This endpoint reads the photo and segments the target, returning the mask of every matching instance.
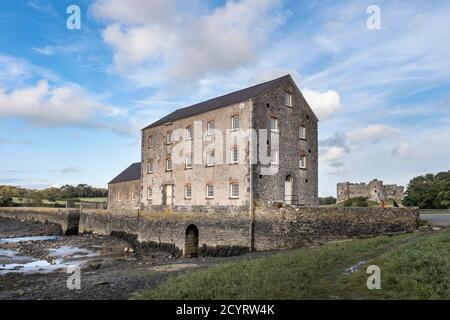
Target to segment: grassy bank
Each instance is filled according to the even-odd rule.
[[[442,299],[450,299],[450,234],[450,230],[437,233],[417,233],[400,235],[391,237],[385,236],[361,240],[353,240],[333,243],[318,247],[303,248],[256,259],[221,265],[207,270],[195,271],[169,280],[156,289],[136,295],[138,299],[384,299],[411,298],[427,299],[431,298]],[[371,263],[381,267],[381,290],[368,290],[366,286],[367,277],[366,270]],[[345,269],[363,260],[367,261],[358,271],[348,275],[344,275]]]

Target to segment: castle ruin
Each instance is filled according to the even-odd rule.
[[[372,201],[384,201],[388,199],[402,200],[404,196],[404,187],[394,184],[388,185],[384,185],[382,181],[375,179],[368,183],[354,183],[346,182],[337,184],[337,203],[342,202],[352,198],[360,197],[364,197]]]

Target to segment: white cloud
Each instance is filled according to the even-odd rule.
[[[142,81],[148,77],[141,74],[152,74],[151,77],[173,82],[188,83],[192,80],[199,80],[208,75],[220,72],[230,71],[253,62],[270,34],[283,20],[283,13],[279,10],[282,0],[256,0],[228,1],[222,6],[210,11],[205,9],[195,13],[186,4],[174,6],[172,2],[158,1],[131,1],[99,0],[92,5],[91,10],[94,16],[109,23],[103,33],[103,40],[114,49],[115,66],[119,72]]]
[[[315,91],[307,89],[303,90],[303,94],[308,103],[311,107],[321,122],[330,118],[340,111],[342,108],[339,93],[333,90],[329,90],[324,92]]]
[[[411,145],[407,143],[401,143],[397,145],[391,150],[391,155],[401,157],[399,158],[410,159],[416,158],[420,155],[418,151],[413,149]]]
[[[319,160],[325,162],[333,162],[341,160],[345,155],[347,153],[345,149],[341,147],[333,147],[326,149],[324,153],[320,155]]]
[[[389,137],[398,134],[400,130],[385,125],[371,124],[366,127],[354,129],[346,134],[348,141],[352,144],[371,143],[378,142],[380,139]]]
[[[139,63],[150,57],[162,56],[168,50],[172,48],[176,36],[169,31],[158,26],[150,26],[123,28],[118,24],[111,24],[103,31],[103,39],[115,49],[114,60],[117,67],[122,68],[128,64]]]
[[[175,8],[176,1],[172,0],[129,0],[125,1],[121,0],[97,0],[91,7],[90,9],[96,19],[108,21],[119,21],[128,24],[144,24],[152,21],[172,23],[172,20]],[[187,0],[186,3],[192,3],[192,1]]]
[[[46,80],[41,80],[36,85],[8,92],[3,88],[0,87],[0,117],[15,117],[22,118],[34,124],[42,126],[88,125],[93,123],[95,116],[110,116],[115,114],[119,111],[114,108],[100,103],[88,97],[84,91],[78,86],[73,84],[51,88]]]

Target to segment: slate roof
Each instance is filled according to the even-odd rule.
[[[258,95],[267,89],[288,77],[291,75],[285,75],[285,76],[266,82],[256,85],[231,93],[221,96],[187,107],[175,111],[155,122],[144,128],[145,129],[157,126],[163,124],[206,112],[209,111],[247,100]]]
[[[138,163],[134,163],[131,165],[121,173],[108,183],[110,184],[115,183],[128,181],[137,180],[141,178],[141,164],[140,162]]]

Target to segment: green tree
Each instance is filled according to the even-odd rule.
[[[416,206],[423,209],[446,209],[450,208],[450,171],[442,172],[435,174],[428,174],[416,177],[411,180],[407,187],[405,198],[403,202],[405,206]]]

